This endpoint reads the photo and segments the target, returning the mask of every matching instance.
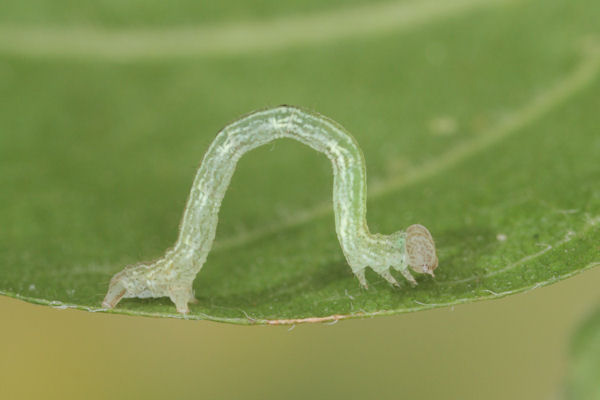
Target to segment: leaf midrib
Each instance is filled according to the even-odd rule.
[[[151,30],[104,30],[96,28],[22,27],[0,24],[0,51],[32,57],[42,56],[86,58],[96,60],[125,62],[158,59],[169,57],[226,56],[255,53],[256,51],[275,50],[301,45],[314,45],[352,37],[362,37],[413,28],[455,15],[460,15],[479,7],[508,3],[515,0],[428,0],[420,1],[412,0],[359,6],[339,11],[327,11],[307,16],[291,16],[278,18],[274,20],[215,25],[210,27]]]

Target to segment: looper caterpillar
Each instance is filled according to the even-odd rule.
[[[390,272],[390,267],[398,271],[413,285],[417,284],[408,269],[409,265],[415,272],[434,275],[433,271],[438,265],[434,242],[428,230],[423,225],[411,225],[405,232],[401,231],[388,235],[370,233],[366,221],[366,170],[362,152],[354,138],[341,126],[329,118],[298,108],[286,105],[249,114],[227,126],[219,132],[206,153],[195,177],[180,226],[179,236],[173,248],[167,250],[164,256],[149,264],[141,264],[127,267],[113,277],[103,303],[103,307],[112,308],[124,297],[169,297],[181,314],[189,312],[188,303],[195,301],[192,284],[205,261],[214,241],[220,206],[239,159],[249,151],[279,138],[289,138],[297,140],[326,155],[331,161],[334,175],[333,202],[337,235],[347,262],[363,287],[368,288],[364,270],[369,267],[393,285],[399,285]]]

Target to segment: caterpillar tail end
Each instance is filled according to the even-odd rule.
[[[125,287],[119,282],[115,282],[112,280],[107,293],[102,303],[102,307],[110,309],[114,308],[125,295],[127,291]]]

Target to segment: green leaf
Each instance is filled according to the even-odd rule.
[[[569,369],[566,398],[572,400],[583,400],[600,398],[600,387],[599,383],[600,371],[600,308],[597,308],[593,314],[588,317],[575,333],[571,347],[571,357]]]
[[[84,16],[62,25],[67,15],[76,15],[66,1],[52,3],[65,14],[29,15],[17,3],[4,9],[23,25],[0,23],[0,266],[0,293],[32,302],[97,311],[111,276],[129,264],[158,257],[175,242],[177,227],[197,165],[219,128],[238,116],[259,108],[285,103],[309,107],[340,122],[355,136],[366,157],[369,189],[368,220],[372,232],[389,233],[417,222],[428,226],[436,240],[440,263],[435,280],[421,275],[418,287],[393,288],[369,272],[370,290],[361,290],[344,259],[335,234],[331,205],[332,172],[326,158],[295,142],[281,141],[250,153],[241,160],[221,210],[217,241],[194,285],[198,302],[188,317],[238,323],[292,323],[400,313],[505,296],[555,282],[600,264],[600,134],[600,39],[600,6],[586,1],[504,1],[450,0],[442,8],[428,2],[363,3],[338,12],[334,0],[326,11],[316,1],[299,17],[298,1],[264,23],[237,23],[236,4],[230,3],[231,19],[205,29],[223,39],[223,52],[215,45],[194,46],[198,32],[184,25],[203,20],[184,13],[170,16],[168,27],[160,22],[160,7],[134,17],[135,11],[124,9],[118,14],[125,22],[129,14],[139,28],[124,29],[99,9],[86,9]],[[123,300],[112,313],[178,317],[169,299]],[[247,34],[235,36],[237,25]],[[248,52],[241,40],[248,36]]]

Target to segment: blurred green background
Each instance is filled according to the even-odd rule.
[[[448,149],[480,136],[567,75],[579,64],[585,47],[599,36],[600,5],[586,1],[505,1],[445,0],[382,2],[360,0],[223,2],[100,1],[91,3],[64,0],[6,1],[0,2],[0,155],[3,185],[12,189],[0,192],[0,230],[0,254],[5,265],[23,265],[22,269],[4,270],[3,283],[24,282],[13,290],[59,299],[74,295],[59,288],[29,287],[40,267],[50,268],[64,280],[75,279],[78,269],[60,264],[66,257],[94,277],[93,297],[100,299],[115,265],[123,265],[157,255],[172,243],[191,179],[203,152],[222,125],[251,110],[286,103],[310,107],[344,124],[363,146],[372,187],[409,167],[427,164]],[[382,398],[539,399],[560,398],[568,341],[576,322],[599,301],[600,272],[596,269],[561,283],[511,298],[395,317],[340,322],[334,326],[298,326],[289,333],[286,328],[224,326],[212,323],[149,319],[54,310],[1,297],[0,398],[307,398]],[[258,229],[266,222],[315,205],[331,196],[329,164],[309,150],[287,143],[276,144],[278,150],[262,149],[243,160],[224,203],[217,241]],[[569,110],[567,124],[581,120],[581,128],[596,129],[594,121],[580,118],[578,103]],[[591,105],[599,89],[597,79],[579,103]],[[384,210],[375,211],[375,226],[388,228]],[[265,171],[277,170],[280,180],[258,179]],[[499,160],[500,165],[510,171],[510,160]],[[544,233],[560,238],[563,231]]]

